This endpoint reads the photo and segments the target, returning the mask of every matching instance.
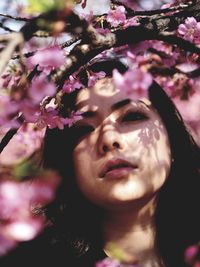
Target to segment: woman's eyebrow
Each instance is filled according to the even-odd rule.
[[[117,110],[131,103],[131,99],[127,98],[127,99],[122,100],[118,102],[117,102],[111,106],[111,109],[112,111]]]
[[[131,100],[127,98],[128,99],[120,100],[120,101],[115,103],[111,106],[111,110],[114,111],[119,109],[131,103]],[[87,118],[91,118],[96,116],[97,115],[97,111],[87,110],[89,111],[86,111],[81,114],[83,116],[81,117]]]

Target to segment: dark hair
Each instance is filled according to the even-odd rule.
[[[200,180],[199,170],[200,162],[200,152],[199,148],[185,126],[182,118],[173,103],[159,85],[154,82],[149,91],[149,96],[152,103],[160,115],[164,123],[167,130],[170,142],[172,154],[172,165],[170,174],[159,194],[156,211],[156,235],[157,245],[161,255],[166,265],[170,267],[185,266],[184,259],[184,251],[189,245],[197,243],[200,239],[200,229],[199,210],[200,196],[199,192]]]
[[[184,251],[190,245],[196,243],[200,240],[200,222],[198,218],[199,202],[200,177],[199,173],[200,155],[199,150],[192,137],[188,132],[180,115],[173,103],[159,85],[154,81],[149,90],[149,96],[150,100],[160,115],[165,125],[168,132],[172,154],[172,165],[169,177],[162,188],[158,196],[158,201],[156,209],[156,237],[157,247],[165,265],[168,267],[183,267],[187,265],[184,262]],[[81,193],[76,185],[74,174],[72,158],[72,153],[76,138],[73,128],[65,127],[65,130],[53,129],[47,129],[44,142],[43,161],[43,167],[57,170],[63,178],[62,183],[57,193],[56,201],[47,206],[45,211],[47,219],[51,221],[54,232],[54,245],[60,247],[64,246],[78,259],[88,258],[88,262],[95,262],[99,257],[98,251],[102,249],[102,236],[99,228],[102,219],[103,213],[101,209],[88,201]],[[104,62],[96,63],[90,68],[94,71],[104,70],[110,75],[112,69],[116,68],[123,73],[127,69],[121,62],[112,60]],[[63,97],[63,104],[65,108],[63,114],[70,109],[74,108],[77,91]],[[86,76],[83,75],[84,80]]]

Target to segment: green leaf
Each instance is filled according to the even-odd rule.
[[[28,161],[26,161],[16,165],[13,171],[13,173],[14,177],[15,177],[20,180],[28,177],[34,175],[37,171],[36,166],[32,163]]]
[[[32,0],[28,0],[28,12],[31,13],[44,13],[49,11],[50,10],[56,9],[60,9],[64,8],[66,0],[38,0],[40,1]]]
[[[126,257],[126,255],[123,250],[114,244],[114,243],[111,242],[107,244],[106,249],[108,255],[110,256],[114,259],[116,259],[120,261],[121,262],[125,261]]]

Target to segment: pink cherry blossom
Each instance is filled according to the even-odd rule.
[[[17,246],[17,242],[14,240],[5,236],[2,233],[1,235],[2,230],[0,226],[0,256],[2,256],[6,255],[9,251],[13,249]]]
[[[21,71],[10,71],[6,73],[1,76],[1,81],[2,87],[7,88],[9,87],[12,88],[16,87],[20,79],[22,74]]]
[[[138,265],[132,264],[120,263],[120,261],[119,260],[108,257],[104,258],[104,259],[97,262],[96,261],[95,267],[139,267]]]
[[[26,192],[28,192],[27,191],[22,194],[21,186],[22,185],[14,181],[6,180],[5,181],[1,181],[0,186],[0,218],[3,220],[9,220],[18,216],[22,211],[23,215],[25,210],[27,214],[29,204]]]
[[[40,106],[31,102],[31,101],[27,99],[23,99],[20,103],[20,108],[23,114],[23,116],[26,122],[36,123],[34,122],[36,122],[38,118],[41,114]]]
[[[10,223],[8,223],[3,227],[4,235],[8,237],[7,238],[14,240],[21,241],[27,241],[32,239],[36,237],[40,232],[43,228],[44,220],[41,216],[40,218],[27,218],[24,220],[16,220]]]
[[[39,76],[38,76],[33,79],[30,87],[28,91],[29,97],[30,97],[32,102],[36,104],[39,104],[45,97],[50,96],[54,96],[54,95],[56,92],[56,87],[54,83],[50,82],[47,80],[45,75],[43,74]]]
[[[116,260],[112,259],[108,257],[102,260],[97,262],[95,266],[96,267],[120,267],[120,264],[118,260]]]
[[[185,21],[185,23],[184,24],[180,24],[178,28],[178,34],[184,38],[186,40],[191,42],[195,42],[196,44],[200,44],[200,22],[197,22],[195,18],[193,17],[188,17]]]
[[[52,128],[56,128],[56,127],[60,129],[61,130],[63,130],[65,125],[68,125],[68,120],[59,116],[55,116],[51,122],[52,123],[48,123],[48,127],[52,129]]]
[[[34,213],[34,209],[50,202],[54,199],[56,192],[58,186],[60,182],[60,178],[55,172],[45,171],[31,181],[19,182],[13,179],[13,180],[4,177],[4,178],[0,180],[0,222],[1,220],[0,229],[0,256],[5,254],[15,247],[16,247],[18,243],[22,241],[26,241],[30,240],[34,238],[45,228],[44,219],[42,215]]]
[[[35,179],[33,183],[27,182],[17,182],[13,180],[2,180],[0,183],[0,218],[4,220],[9,220],[15,218],[23,217],[27,215],[29,211],[30,204],[36,203],[44,204],[54,199],[55,193],[55,188],[58,186],[60,179],[57,175],[48,173],[48,179],[40,178]]]
[[[109,11],[107,16],[107,20],[110,24],[112,27],[116,27],[125,22],[126,20],[125,10],[124,6],[118,6],[116,9],[112,10]]]
[[[24,143],[24,145],[29,147],[36,148],[36,149],[40,147],[41,143],[41,140],[44,136],[44,132],[37,129],[34,124],[24,122],[21,127],[13,138],[16,138],[16,142]]]
[[[69,118],[65,118],[65,125],[69,125],[67,126],[70,127],[75,123],[81,119],[82,119],[82,115],[81,115],[82,113],[78,111],[77,112],[73,111],[72,111]]]
[[[62,89],[62,91],[66,93],[70,93],[76,90],[77,89],[81,89],[83,86],[81,82],[80,82],[78,78],[75,78],[71,75],[67,81],[65,83]]]
[[[107,74],[103,71],[98,72],[98,73],[90,71],[90,73],[88,81],[88,87],[93,87],[98,79],[101,79],[105,77],[106,75]]]
[[[139,69],[129,69],[125,74],[121,74],[116,70],[113,71],[113,81],[115,85],[119,90],[123,91],[133,99],[137,99],[140,97],[147,96],[147,91],[152,82],[152,77],[150,74],[143,71]]]
[[[55,196],[55,190],[58,186],[60,182],[60,177],[54,173],[53,173],[49,171],[47,173],[47,170],[44,177],[36,177],[34,181],[29,188],[29,196],[31,200],[31,204],[37,203],[44,204],[45,204],[53,200]]]
[[[35,122],[38,128],[41,129],[42,129],[48,126],[50,129],[58,127],[60,129],[64,129],[64,126],[67,125],[70,127],[77,121],[81,119],[82,118],[79,112],[72,112],[71,117],[67,118],[62,118],[64,117],[59,116],[57,109],[56,111],[53,107],[49,107],[45,109],[38,115],[36,122],[35,120]]]
[[[30,69],[34,68],[37,64],[38,66],[38,70],[45,71],[47,75],[48,74],[49,74],[51,70],[52,70],[59,67],[64,64],[65,60],[64,54],[62,50],[62,49],[57,46],[52,46],[54,47],[51,47],[40,50],[33,55],[35,56],[30,57],[27,62],[29,66]]]
[[[0,126],[17,128],[19,127],[19,123],[15,120],[14,119],[18,114],[20,106],[19,103],[18,103],[10,98],[10,96],[6,95],[1,95],[0,93]]]
[[[59,127],[59,123],[60,119],[58,115],[58,111],[56,111],[53,107],[49,107],[45,109],[44,109],[38,114],[37,119],[35,122],[38,128],[41,129],[42,129],[48,126],[48,127],[52,128]]]
[[[185,252],[185,262],[190,265],[192,265],[194,263],[195,259],[196,256],[199,251],[199,247],[197,245],[193,245],[189,247],[188,247]]]
[[[17,103],[11,100],[11,98],[7,95],[0,95],[0,117],[5,118],[9,116],[13,113],[16,113],[17,112],[19,107]]]

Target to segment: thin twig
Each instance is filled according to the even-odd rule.
[[[59,45],[58,46],[62,49],[70,46],[78,41],[79,41],[81,36],[78,36],[74,37],[67,41]],[[34,56],[36,52],[37,54],[38,50],[36,50],[34,51],[29,52],[22,54],[22,56],[22,57],[27,58]],[[21,55],[20,55],[16,55],[12,57],[12,60],[15,60],[20,58],[21,56]],[[49,49],[51,47],[50,45]]]
[[[62,44],[61,43],[61,48],[65,48],[70,46],[80,40],[81,36],[82,35],[78,35],[74,37],[67,41]]]
[[[17,17],[6,14],[0,13],[0,17],[1,16],[5,18],[12,19],[18,21],[22,21],[26,22],[32,20],[30,19],[21,17]]]
[[[0,22],[0,28],[1,28],[6,31],[11,32],[15,32],[13,30],[3,25],[4,24]]]

